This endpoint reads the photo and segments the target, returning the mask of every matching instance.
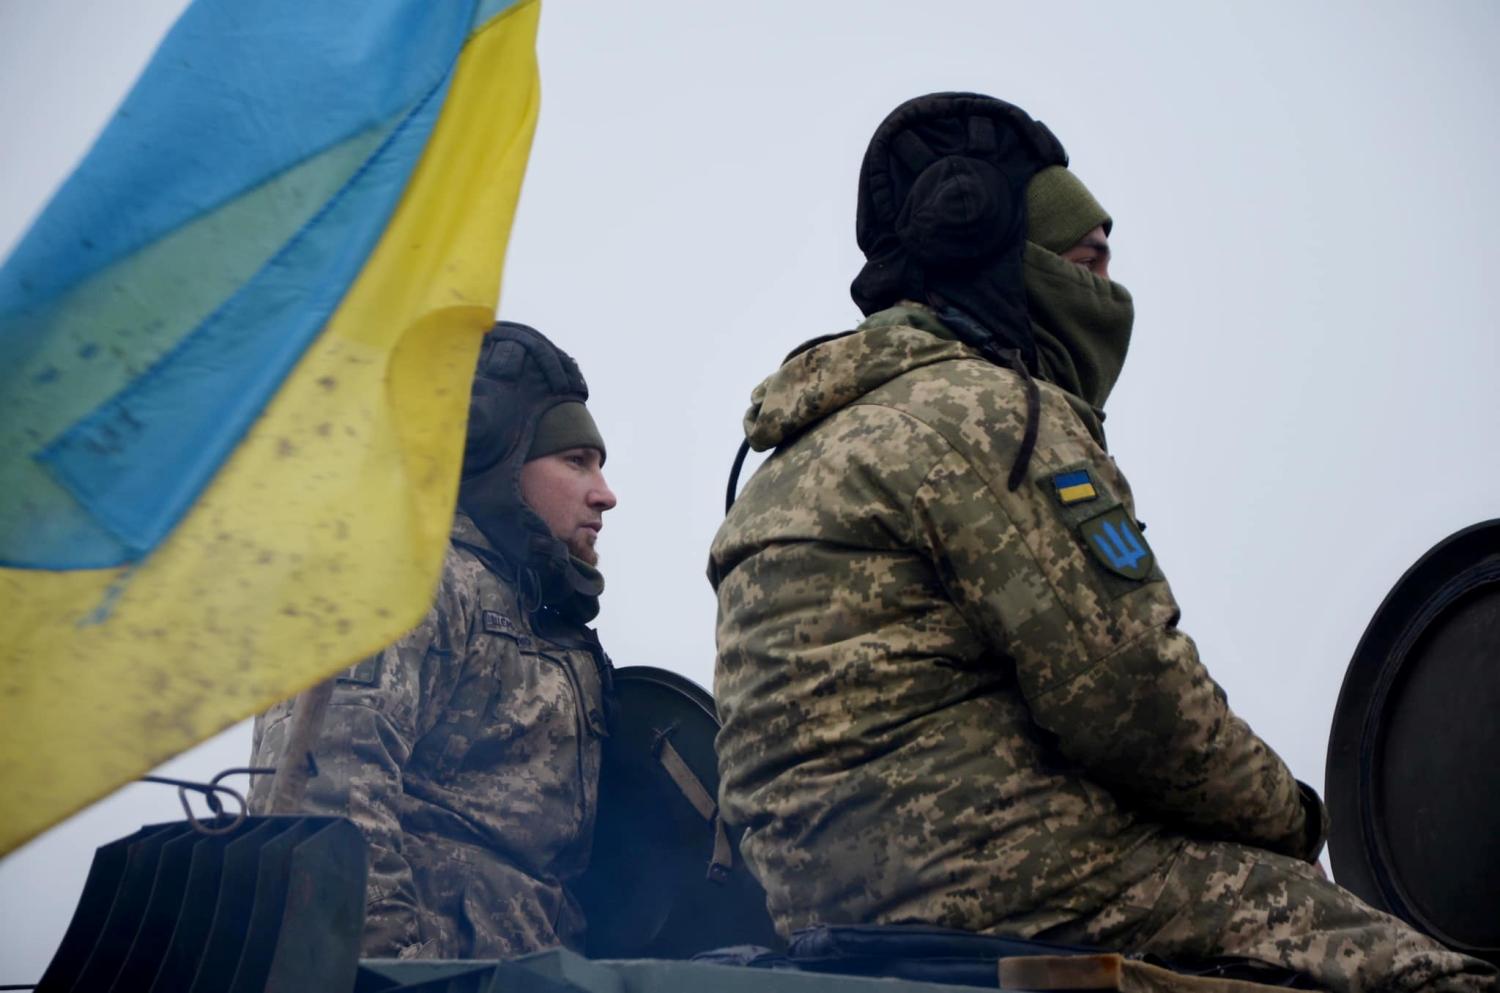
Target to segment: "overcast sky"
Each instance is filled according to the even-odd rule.
[[[1371,613],[1404,569],[1442,536],[1498,513],[1500,476],[1491,427],[1500,362],[1495,244],[1500,221],[1497,183],[1500,6],[1490,2],[1157,3],[1153,4],[765,0],[754,4],[548,0],[541,19],[542,112],[505,276],[501,316],[534,324],[579,358],[611,453],[606,472],[620,500],[599,541],[608,586],[597,628],[617,665],[660,665],[712,684],[714,598],[702,574],[749,391],[796,342],[858,322],[846,288],[861,261],[852,237],[858,163],[871,131],[896,103],[925,91],[968,88],[1012,100],[1048,123],[1115,222],[1111,274],[1133,292],[1138,312],[1131,354],[1109,408],[1109,438],[1204,660],[1234,705],[1305,780],[1321,787],[1327,734],[1344,669]],[[89,144],[183,4],[180,0],[0,0],[0,255],[8,250]],[[151,821],[181,817],[171,790],[135,784],[0,862],[0,985],[37,979],[69,919],[95,846]],[[244,725],[175,760],[174,773],[205,778],[248,757]]]

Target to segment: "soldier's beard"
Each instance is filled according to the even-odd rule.
[[[588,529],[579,529],[567,543],[570,554],[590,566],[596,566],[598,562],[598,555],[595,548],[596,534]]]

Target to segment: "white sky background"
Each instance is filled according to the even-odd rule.
[[[857,167],[872,129],[903,98],[938,89],[976,89],[1016,102],[1050,125],[1115,221],[1113,275],[1134,293],[1138,312],[1131,356],[1109,407],[1109,437],[1204,660],[1235,706],[1305,780],[1321,787],[1327,734],[1344,669],[1371,613],[1404,569],[1442,536],[1498,513],[1500,469],[1493,440],[1500,339],[1496,334],[1500,67],[1500,6],[1488,2],[1160,3],[1148,5],[772,0],[751,4],[547,0],[541,26],[543,108],[505,277],[501,315],[534,324],[580,359],[610,451],[607,474],[620,499],[600,541],[608,588],[597,627],[617,665],[660,665],[712,684],[714,598],[702,574],[749,391],[798,342],[857,322],[846,288],[861,262],[853,236]],[[0,254],[7,251],[90,143],[182,5],[181,0],[0,0]],[[181,817],[172,790],[135,784],[0,862],[0,985],[38,979],[69,919],[95,846],[151,821]],[[248,757],[248,728],[241,725],[169,764],[173,774],[205,778]]]

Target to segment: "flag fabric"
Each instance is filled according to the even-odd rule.
[[[104,132],[0,270],[0,849],[1,853],[184,748],[388,644],[421,619],[437,581],[456,495],[470,380],[481,335],[493,320],[505,247],[537,116],[536,0],[196,0],[174,26]]]

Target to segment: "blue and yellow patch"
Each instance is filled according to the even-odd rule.
[[[1079,469],[1059,473],[1053,476],[1052,481],[1055,494],[1060,504],[1065,507],[1089,501],[1097,498],[1098,492],[1087,469]]]

